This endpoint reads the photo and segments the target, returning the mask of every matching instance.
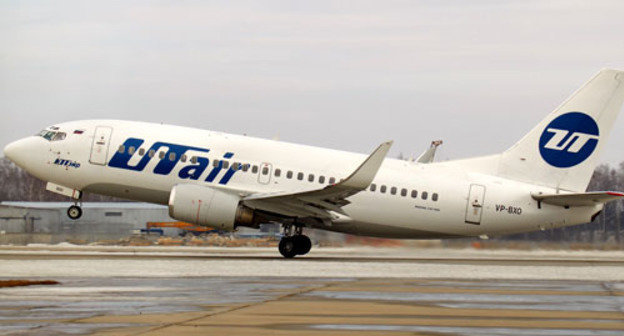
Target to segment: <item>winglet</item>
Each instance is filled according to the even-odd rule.
[[[393,143],[393,141],[387,141],[378,146],[376,150],[348,177],[341,182],[335,185],[359,190],[364,190],[371,184],[379,169],[384,159]]]
[[[437,141],[432,141],[430,147],[418,157],[415,161],[416,162],[425,164],[433,162],[437,148],[441,145],[442,145],[443,141],[441,140],[435,140]]]

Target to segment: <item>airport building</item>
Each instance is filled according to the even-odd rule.
[[[83,244],[95,242],[118,241],[135,235],[144,234],[174,237],[190,234],[200,235],[219,232],[211,228],[180,222],[170,217],[166,206],[146,203],[132,202],[91,202],[82,204],[83,213],[82,217],[76,220],[69,219],[66,212],[70,202],[0,202],[0,244],[14,244],[18,245],[33,244],[56,244],[64,242]],[[234,236],[241,238],[248,238],[270,236],[279,236],[281,231],[278,225],[268,223],[261,225],[260,230],[244,227],[238,228]]]
[[[67,207],[71,204],[64,202],[1,202],[0,207],[0,244],[24,244],[37,243],[54,244],[62,242],[75,242],[86,243],[107,240],[116,240],[130,236],[146,228],[147,222],[175,222],[169,217],[167,207],[153,204],[130,202],[123,202],[107,203],[101,202],[83,203],[84,214],[79,220],[72,220],[66,216]],[[164,229],[165,233],[169,235],[176,235],[180,232],[176,229]]]

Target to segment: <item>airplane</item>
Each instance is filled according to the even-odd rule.
[[[280,223],[285,233],[279,243],[279,252],[287,258],[308,254],[312,246],[310,238],[303,233],[305,227],[357,235],[404,239],[434,239],[500,235],[555,228],[591,222],[602,210],[605,203],[624,198],[624,193],[612,191],[585,192],[624,99],[624,71],[603,69],[509,149],[499,154],[433,163],[433,153],[426,153],[418,160],[401,160],[385,158],[393,142],[382,142],[369,156],[348,152],[191,128],[142,122],[114,120],[88,120],[67,122],[48,127],[36,135],[12,142],[4,148],[5,156],[37,178],[47,182],[46,189],[70,197],[73,203],[66,212],[74,220],[81,216],[80,200],[83,191],[127,199],[167,205],[171,217],[180,221],[231,231],[242,226],[256,228],[263,223]]]

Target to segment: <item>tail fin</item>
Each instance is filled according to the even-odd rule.
[[[596,75],[551,113],[517,143],[501,155],[498,170],[499,175],[505,177],[554,188],[572,191],[585,191],[616,118],[624,101],[624,71],[604,69]]]

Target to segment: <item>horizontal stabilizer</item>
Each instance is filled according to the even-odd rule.
[[[624,193],[620,192],[606,191],[599,191],[595,192],[578,193],[562,194],[532,194],[533,199],[548,204],[560,206],[592,206],[596,204],[608,202],[624,198]]]

